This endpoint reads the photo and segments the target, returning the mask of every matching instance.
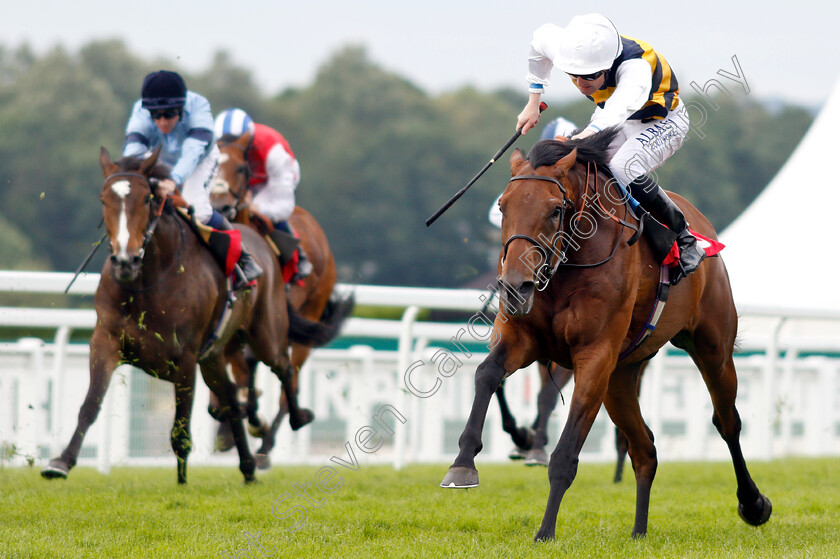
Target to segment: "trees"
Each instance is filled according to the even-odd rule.
[[[467,87],[433,96],[372,61],[362,46],[347,46],[322,64],[312,84],[267,97],[258,90],[249,72],[238,67],[225,52],[218,52],[207,70],[196,75],[183,73],[188,86],[208,97],[216,113],[231,106],[243,107],[257,120],[276,128],[288,138],[303,167],[297,202],[312,212],[327,232],[344,282],[439,286],[458,286],[495,267],[501,239],[486,217],[490,204],[509,181],[507,154],[482,177],[461,200],[428,229],[423,222],[479,170],[512,133],[516,116],[525,102],[524,90],[478,91]],[[133,56],[119,40],[89,43],[75,55],[58,48],[38,58],[25,46],[14,50],[0,48],[0,212],[56,270],[74,270],[100,235],[98,189],[102,179],[97,159],[100,145],[115,153],[121,149],[126,118],[146,73],[162,68],[179,69],[169,61],[144,61]],[[722,230],[760,191],[786,160],[811,121],[811,114],[793,106],[771,111],[756,100],[723,98],[704,127],[705,138],[694,137],[657,173],[663,186],[687,196]],[[583,126],[591,112],[592,104],[585,100],[549,107],[544,121],[563,114]],[[526,152],[540,135],[538,129],[515,144]]]

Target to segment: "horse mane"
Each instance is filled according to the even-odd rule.
[[[560,159],[570,153],[573,149],[577,148],[577,160],[583,162],[591,162],[601,167],[608,172],[608,166],[609,158],[607,154],[607,150],[619,131],[619,126],[614,126],[605,129],[593,135],[583,139],[569,140],[563,142],[555,140],[541,140],[534,145],[528,154],[527,158],[534,170],[542,166],[553,165]]]
[[[122,171],[138,171],[145,158],[141,157],[126,156],[114,162]],[[158,162],[152,170],[148,177],[152,178],[165,179],[170,178],[170,167],[163,163]]]

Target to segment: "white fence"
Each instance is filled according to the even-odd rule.
[[[314,423],[295,433],[284,423],[272,456],[274,464],[325,463],[332,456],[348,458],[348,448],[361,463],[451,462],[457,452],[457,442],[473,398],[473,372],[486,354],[480,341],[487,331],[479,320],[464,324],[436,323],[417,320],[421,308],[478,312],[487,293],[479,291],[342,285],[339,289],[355,291],[357,303],[404,308],[401,320],[350,319],[341,336],[365,341],[342,349],[316,349],[301,374],[301,402],[317,414]],[[787,455],[840,455],[840,315],[799,309],[742,309],[741,348],[735,359],[739,372],[738,404],[744,425],[742,444],[747,458],[767,459]],[[0,457],[6,464],[23,464],[33,459],[39,466],[69,443],[88,384],[88,345],[69,342],[72,330],[91,330],[96,319],[93,309],[71,309],[0,307],[0,327],[36,327],[53,329],[50,339],[23,338],[0,343]],[[175,464],[168,441],[174,412],[173,386],[124,365],[114,376],[99,416],[85,440],[79,462],[106,471],[114,464]],[[727,451],[711,423],[712,406],[700,376],[687,356],[671,348],[653,359],[644,379],[641,400],[646,420],[655,434],[660,460],[727,459]],[[235,453],[213,454],[215,424],[206,412],[209,392],[199,380],[192,422],[193,448],[189,464],[236,464]],[[68,284],[72,274],[0,271],[0,292],[61,293]],[[520,424],[533,422],[539,379],[534,366],[511,377],[505,385],[509,403]],[[605,413],[600,413],[584,448],[582,460],[613,461],[614,432]],[[504,461],[513,444],[501,428],[496,403],[490,407],[480,461]],[[258,370],[262,413],[274,414],[279,397],[279,383],[266,368]],[[566,419],[567,407],[560,401],[549,423],[550,447],[555,443]],[[94,292],[99,276],[90,274],[78,278],[70,293],[84,295]],[[574,389],[571,384],[562,393],[567,403]],[[452,345],[453,338],[469,345]]]

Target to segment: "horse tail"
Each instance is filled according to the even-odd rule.
[[[336,327],[335,335],[337,335],[345,320],[351,315],[355,305],[355,296],[352,292],[344,295],[342,295],[334,291],[324,308],[318,322]]]
[[[289,320],[289,341],[312,347],[324,346],[337,336],[345,320],[351,313],[355,303],[353,295],[343,297],[329,300],[328,307],[332,307],[329,313],[323,313],[321,320],[317,322],[308,319],[302,315],[287,301]],[[325,320],[323,315],[327,315]]]

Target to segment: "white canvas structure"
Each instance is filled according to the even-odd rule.
[[[728,268],[736,304],[739,309],[771,305],[783,308],[805,308],[835,313],[840,311],[840,204],[840,181],[837,162],[840,157],[840,141],[836,138],[840,127],[840,81],[839,79],[826,103],[797,147],[779,172],[747,209],[721,233],[720,239],[726,246],[722,254]]]

